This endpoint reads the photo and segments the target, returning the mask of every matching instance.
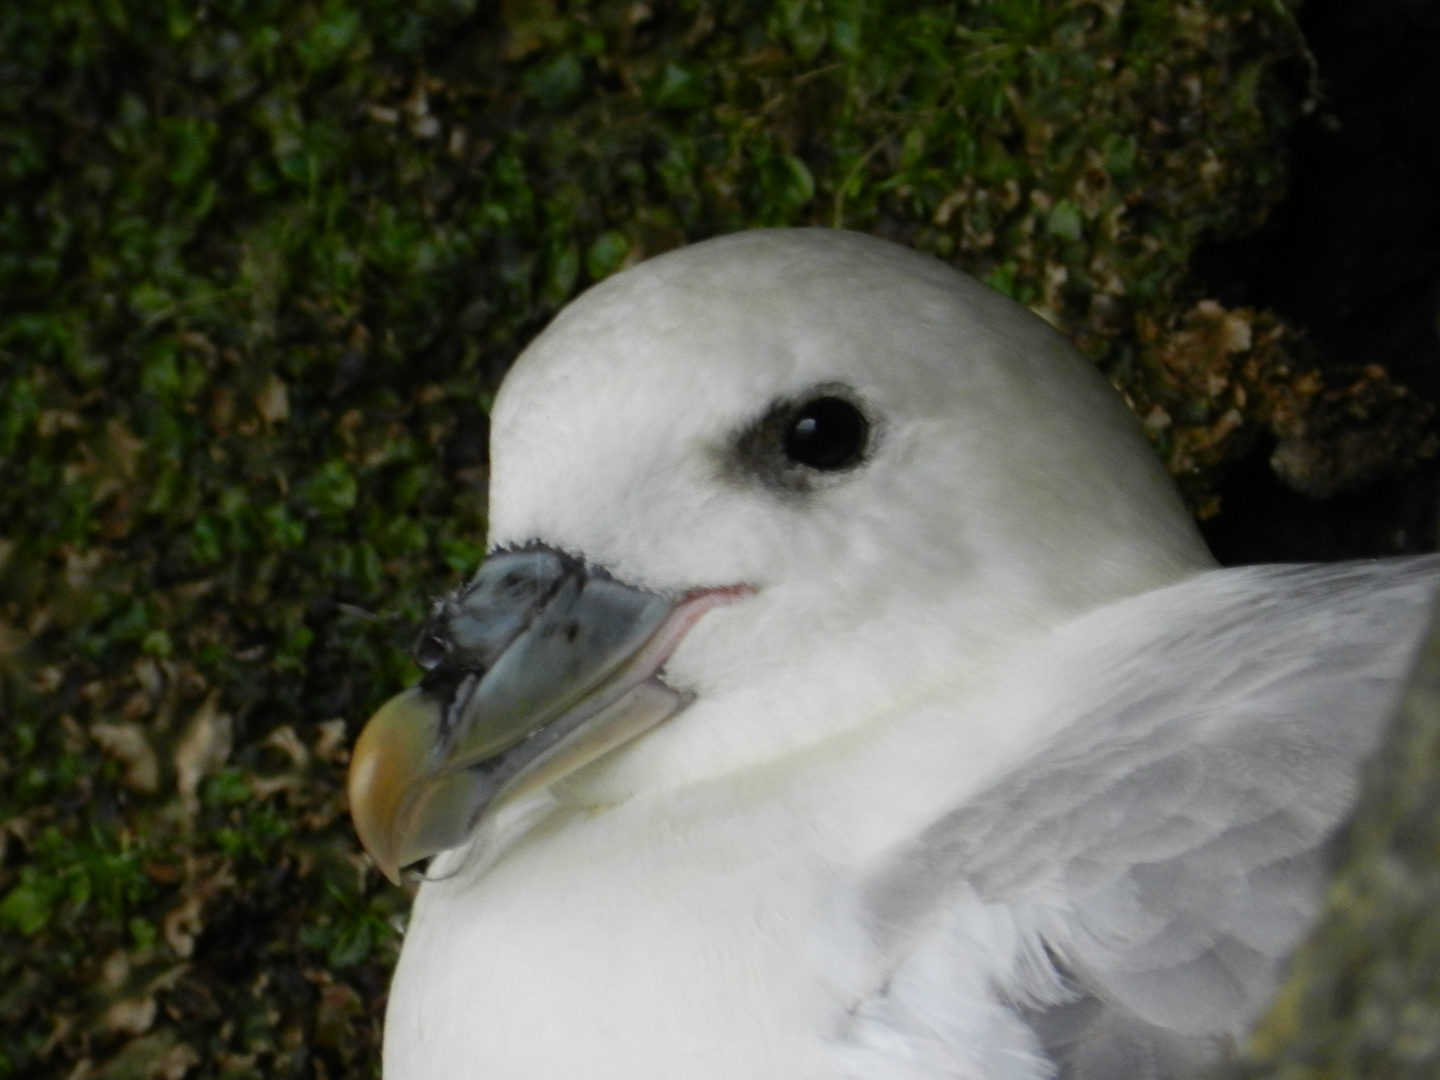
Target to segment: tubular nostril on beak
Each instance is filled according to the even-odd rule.
[[[413,649],[413,656],[417,664],[427,672],[432,671],[444,662],[450,651],[450,645],[435,633],[427,631],[423,633]]]

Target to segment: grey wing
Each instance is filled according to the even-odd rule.
[[[1065,1002],[1012,999],[1062,1076],[1074,1080],[1134,1080],[1184,1077],[1242,1034],[1275,989],[1284,959],[1314,916],[1323,887],[1330,842],[1354,799],[1362,761],[1378,740],[1429,618],[1440,562],[1426,558],[1318,567],[1256,567],[1215,572],[1132,603],[1146,640],[1096,649],[1089,675],[1069,696],[1078,717],[1024,766],[936,824],[896,856],[868,891],[873,932],[893,957],[913,950],[960,891],[995,906],[1043,899],[1049,910],[1043,947],[1072,990]]]

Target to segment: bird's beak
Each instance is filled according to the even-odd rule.
[[[657,673],[686,632],[705,611],[749,592],[743,587],[702,590],[676,598],[627,585],[563,553],[539,546],[491,555],[469,586],[436,604],[416,647],[416,660],[427,673],[420,684],[388,701],[368,722],[353,751],[348,783],[351,813],[360,840],[384,875],[398,883],[401,868],[462,843],[485,811],[553,783],[668,718],[689,702],[658,679]]]

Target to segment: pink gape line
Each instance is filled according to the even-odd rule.
[[[685,636],[708,611],[744,599],[757,593],[757,588],[746,583],[690,591],[685,594],[667,619],[636,655],[625,680],[627,688],[643,682],[656,674],[673,653]]]

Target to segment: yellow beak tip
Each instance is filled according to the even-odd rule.
[[[407,859],[408,838],[412,830],[410,810],[415,789],[431,772],[440,717],[438,708],[414,688],[387,701],[367,723],[353,749],[347,781],[347,792],[351,816],[358,838],[376,866],[391,883],[399,884],[401,868],[424,854]]]

